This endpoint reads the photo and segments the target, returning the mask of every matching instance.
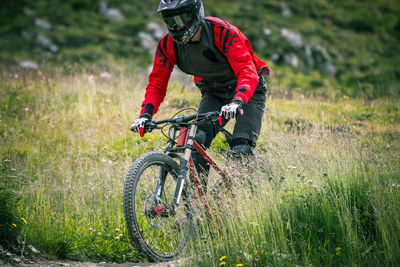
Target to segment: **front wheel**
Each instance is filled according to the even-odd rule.
[[[191,219],[187,207],[188,203],[185,189],[182,195],[182,202],[187,202],[177,207],[176,214],[172,215],[169,211],[170,206],[172,202],[177,182],[179,171],[179,166],[172,158],[164,154],[155,152],[150,152],[138,158],[132,165],[126,178],[124,189],[124,208],[125,220],[130,239],[134,247],[151,261],[167,261],[172,259],[182,250],[191,227]]]

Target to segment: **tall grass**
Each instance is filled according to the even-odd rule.
[[[209,266],[218,265],[220,256],[226,256],[226,264],[230,266],[240,263],[250,266],[278,265],[389,265],[399,261],[400,171],[400,134],[398,100],[381,99],[369,101],[335,97],[331,100],[292,95],[290,99],[272,97],[268,100],[264,125],[256,152],[257,158],[242,168],[233,169],[234,185],[232,192],[222,192],[223,202],[213,203],[220,207],[222,222],[217,228],[204,222],[187,253],[190,264]],[[1,213],[2,244],[17,242],[17,235],[46,255],[77,260],[112,261],[122,262],[143,260],[130,246],[123,220],[122,205],[122,189],[125,175],[130,165],[139,155],[151,150],[162,150],[163,138],[156,133],[140,138],[130,133],[129,125],[138,115],[144,93],[145,75],[114,67],[106,76],[103,68],[82,68],[74,66],[57,69],[52,67],[30,72],[2,70],[0,88],[0,146],[2,166],[0,196],[9,212]],[[181,107],[196,107],[200,94],[177,83],[172,85],[156,119],[166,118]],[[221,163],[226,162],[222,153],[226,146],[222,138],[218,136],[210,151]],[[214,172],[209,179],[216,178]]]
[[[321,128],[307,130],[303,132],[275,132],[270,128],[270,132],[264,134],[262,139],[269,144],[259,158],[250,162],[234,175],[236,186],[222,197],[224,201],[217,201],[223,223],[219,225],[205,223],[190,251],[190,255],[198,266],[215,266],[221,263],[217,260],[225,255],[227,267],[240,263],[246,266],[279,266],[302,265],[325,266],[355,265],[360,266],[386,266],[395,265],[399,260],[400,241],[398,235],[400,228],[399,156],[398,148],[394,150],[386,150],[378,147],[371,135],[361,137],[350,132],[342,132],[334,133],[330,130]]]

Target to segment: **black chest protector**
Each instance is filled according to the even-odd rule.
[[[179,45],[174,42],[174,47],[177,67],[185,73],[203,78],[205,83],[219,87],[231,86],[237,83],[237,79],[226,57],[218,49],[215,44],[213,28],[210,22],[205,19],[202,23],[202,32],[201,40],[197,42],[190,42],[184,45]]]

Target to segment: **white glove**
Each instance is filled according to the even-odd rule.
[[[235,101],[222,107],[220,114],[220,117],[227,119],[227,120],[235,117],[238,111],[242,116],[243,114],[243,110],[241,109],[243,105],[243,103],[239,101]]]
[[[140,128],[144,128],[145,124],[151,120],[147,119],[149,118],[143,117],[141,118],[140,118],[134,121],[131,126],[131,131],[136,132],[140,132]]]

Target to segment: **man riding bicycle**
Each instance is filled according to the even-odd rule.
[[[158,110],[159,106],[165,97],[168,83],[173,68],[176,64],[183,72],[194,76],[194,81],[197,87],[201,90],[202,98],[198,108],[198,113],[204,113],[219,110],[222,118],[221,125],[212,122],[199,125],[195,138],[198,143],[208,148],[222,126],[226,124],[229,119],[237,117],[230,146],[234,155],[253,155],[252,149],[256,144],[260,131],[265,107],[267,88],[263,75],[269,75],[269,69],[266,63],[256,57],[248,40],[238,28],[221,19],[213,17],[204,17],[204,9],[201,0],[160,0],[157,12],[161,13],[169,32],[162,38],[158,44],[152,71],[149,77],[140,117],[131,124],[131,131],[140,132]],[[192,157],[198,171],[204,176],[208,176],[209,166],[197,152],[193,152]]]

